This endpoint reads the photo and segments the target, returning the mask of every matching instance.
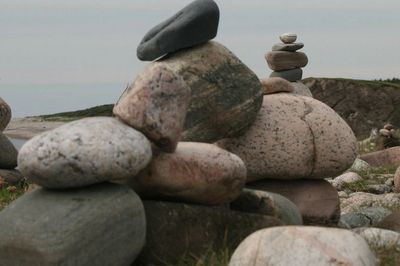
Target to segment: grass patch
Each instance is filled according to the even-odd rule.
[[[365,179],[374,178],[375,176],[382,175],[388,175],[386,174],[394,175],[398,167],[399,166],[392,165],[388,165],[390,166],[372,167],[369,169],[368,170],[356,171],[359,175]]]
[[[94,107],[81,110],[69,112],[65,112],[47,115],[36,116],[45,121],[70,122],[68,121],[71,121],[76,120],[88,117],[105,116],[112,116],[112,110],[114,105],[112,104],[105,104],[107,105],[96,106]]]
[[[11,186],[4,182],[5,183],[0,183],[0,211],[3,209],[13,201],[25,193],[29,185],[25,182],[20,182],[22,183],[16,186]]]
[[[341,190],[349,190],[355,192],[363,192],[367,190],[368,190],[368,186],[369,184],[367,180],[362,179],[354,182],[348,183],[343,184]]]

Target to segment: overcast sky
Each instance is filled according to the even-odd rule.
[[[0,0],[0,84],[60,84],[105,83],[112,82],[125,83],[133,79],[145,64],[136,58],[136,47],[145,33],[152,27],[172,15],[191,1],[183,0],[67,0]],[[219,31],[216,39],[230,49],[260,77],[267,76],[271,71],[267,68],[264,55],[278,40],[279,34],[286,32],[298,33],[298,41],[306,43],[304,50],[309,58],[309,64],[304,70],[304,77],[344,77],[368,79],[400,77],[400,0],[341,0],[337,1],[307,0],[217,0],[221,12]]]

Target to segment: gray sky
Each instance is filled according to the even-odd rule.
[[[145,65],[136,58],[136,47],[147,30],[170,16],[191,1],[183,0],[92,0],[0,0],[0,84],[92,84],[113,82],[126,83],[132,79]],[[399,32],[400,20],[400,0],[341,0],[337,1],[309,0],[217,0],[221,12],[219,32],[216,39],[230,49],[260,77],[267,76],[270,72],[263,56],[278,40],[278,35],[284,32],[294,32],[298,34],[298,41],[306,43],[304,50],[309,58],[309,64],[304,70],[304,77],[344,77],[370,79],[400,77],[400,36]]]

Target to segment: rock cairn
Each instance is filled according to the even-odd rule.
[[[356,140],[350,128],[333,110],[313,98],[295,95],[295,84],[281,78],[262,81],[229,50],[221,44],[210,40],[216,35],[219,18],[218,6],[211,0],[196,0],[169,19],[150,30],[138,47],[138,58],[145,60],[159,59],[150,63],[125,90],[113,108],[114,117],[87,118],[72,122],[34,137],[21,148],[18,158],[18,167],[29,181],[42,186],[19,198],[0,213],[0,265],[129,265],[134,262],[143,265],[175,264],[185,254],[201,255],[211,247],[217,249],[227,244],[233,249],[246,237],[257,230],[274,226],[312,224],[332,224],[338,221],[338,192],[323,178],[341,173],[352,165],[355,158]],[[307,63],[306,55],[295,51],[302,45],[289,43],[271,57],[277,71],[288,69],[299,69]],[[330,229],[312,232],[300,227],[297,234],[322,235]],[[369,255],[367,249],[354,249],[355,256]],[[290,232],[283,241],[290,244],[293,240]],[[293,42],[293,36],[284,36],[283,42]],[[338,249],[340,255],[344,244],[342,240]],[[232,259],[235,264],[239,254]]]

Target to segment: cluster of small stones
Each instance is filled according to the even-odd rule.
[[[337,225],[340,217],[339,195],[335,188],[323,178],[339,175],[351,166],[356,157],[356,140],[349,126],[329,107],[311,97],[298,95],[301,70],[307,63],[306,54],[296,51],[303,47],[292,33],[281,35],[282,44],[275,45],[272,52],[267,54],[267,62],[278,76],[260,81],[255,74],[224,46],[210,40],[216,36],[219,19],[219,7],[211,0],[196,0],[148,32],[137,49],[138,59],[152,61],[124,92],[113,108],[115,117],[88,118],[69,123],[34,137],[20,149],[17,166],[29,181],[41,186],[15,201],[0,213],[0,265],[130,265],[134,262],[146,265],[175,264],[185,253],[199,255],[211,246],[216,247],[225,238],[230,248],[236,248],[229,265],[262,265],[278,263],[289,264],[294,261],[299,265],[331,265],[332,261],[345,265],[375,265],[375,258],[364,239],[355,233],[344,229],[317,227],[303,227],[303,223],[310,225]]]

